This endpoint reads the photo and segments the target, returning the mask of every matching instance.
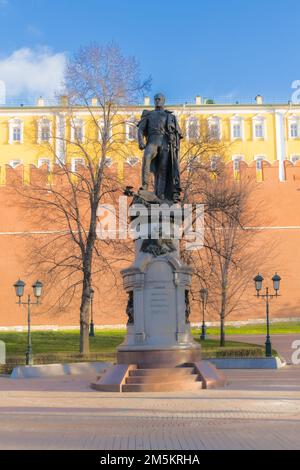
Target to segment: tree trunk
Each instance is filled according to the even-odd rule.
[[[226,287],[224,283],[222,287],[221,302],[221,308],[220,317],[221,321],[220,328],[220,345],[221,347],[225,347],[225,321],[226,303],[226,299],[227,301],[226,294]]]
[[[225,347],[225,318],[221,313],[221,319],[220,336],[220,345],[221,347]]]
[[[89,331],[90,309],[90,275],[84,275],[84,276],[81,305],[80,308],[80,354],[89,354]]]
[[[80,310],[80,354],[89,354],[89,343],[90,339],[89,334],[90,310],[91,297],[92,267],[93,254],[94,246],[96,235],[96,216],[98,204],[93,202],[91,206],[91,217],[89,234],[87,239],[86,250],[84,255],[83,264],[83,281],[82,296]]]

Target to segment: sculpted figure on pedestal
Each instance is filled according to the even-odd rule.
[[[144,151],[142,169],[142,185],[141,190],[147,192],[149,187],[150,172],[154,173],[154,190],[156,195],[161,201],[166,200],[175,202],[179,202],[181,192],[180,183],[179,160],[180,140],[183,137],[176,116],[170,111],[164,109],[165,97],[160,93],[154,96],[155,108],[153,111],[144,110],[140,121],[138,125],[138,134],[139,148]]]

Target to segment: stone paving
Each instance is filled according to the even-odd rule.
[[[229,370],[225,372],[230,382],[225,390],[205,390],[195,393],[118,394],[96,392],[89,389],[89,382],[96,378],[88,376],[41,379],[13,379],[0,377],[0,449],[96,449],[100,450],[165,449],[169,450],[234,449],[300,449],[300,366],[290,366],[279,370]]]

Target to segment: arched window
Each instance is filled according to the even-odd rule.
[[[105,166],[109,167],[112,166],[113,162],[113,159],[110,157],[106,157],[105,162]]]
[[[111,139],[112,137],[112,127],[111,124],[107,130],[106,129],[108,124],[107,122],[105,127],[105,123],[103,119],[99,119],[97,123],[98,129],[98,138],[99,142],[101,142],[105,139],[107,141]]]
[[[40,158],[38,161],[38,168],[42,167],[43,165],[47,165],[47,168],[50,173],[51,167],[51,163],[50,159],[46,158]]]
[[[126,140],[129,141],[134,142],[132,141],[137,141],[138,135],[137,121],[135,117],[131,117],[126,123]]]
[[[300,155],[291,155],[290,159],[293,164],[294,164],[298,161],[300,160]]]
[[[24,125],[22,120],[16,118],[9,120],[9,142],[10,144],[17,143],[23,143],[23,133]]]
[[[254,158],[256,162],[256,170],[262,170],[262,162],[267,159],[266,158],[264,155],[257,155],[259,156],[255,156]]]
[[[242,117],[237,115],[236,115],[232,117],[230,121],[231,127],[231,140],[243,140],[244,138],[244,121]]]
[[[199,120],[194,116],[190,117],[186,120],[186,136],[187,140],[197,140],[199,137],[200,132],[199,131]]]
[[[245,160],[243,155],[235,155],[233,156],[232,156],[234,171],[237,172],[240,170],[240,162]]]
[[[23,164],[22,160],[11,160],[9,163],[9,165],[12,167],[10,168],[15,168]]]
[[[45,117],[44,117],[38,121],[38,140],[37,138],[38,143],[44,143],[49,142],[52,136],[51,129],[51,123],[49,119]]]
[[[289,136],[289,138],[294,139],[298,138],[300,137],[299,120],[299,116],[293,115],[295,116],[290,116],[288,120]]]
[[[132,156],[130,157],[128,157],[126,161],[129,165],[133,167],[134,166],[138,164],[140,160],[138,157]]]
[[[81,168],[85,166],[85,162],[84,158],[76,157],[71,159],[71,171],[74,173],[78,172],[80,169]]]
[[[213,116],[208,119],[208,128],[209,138],[213,140],[220,140],[222,132],[221,131],[221,122],[220,118],[216,116]]]
[[[216,171],[218,169],[218,165],[219,165],[221,159],[220,156],[216,155],[215,155],[210,158],[210,163],[211,171]]]
[[[82,119],[76,118],[72,120],[71,125],[71,141],[75,143],[83,143],[84,139],[84,123]]]
[[[262,116],[258,115],[254,117],[252,121],[253,131],[253,138],[256,139],[265,139],[266,137],[266,133],[265,118]]]

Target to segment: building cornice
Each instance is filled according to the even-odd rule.
[[[290,104],[266,104],[260,105],[243,103],[245,104],[203,104],[199,105],[193,104],[175,104],[166,105],[166,108],[171,110],[184,112],[195,111],[202,114],[208,114],[222,112],[232,113],[237,112],[241,113],[254,112],[261,113],[273,111],[280,109],[281,110],[293,112],[293,111],[300,112],[300,105]],[[0,109],[0,114],[9,115],[21,114],[26,115],[41,115],[64,112],[85,113],[97,113],[101,114],[103,108],[99,107],[90,107],[88,111],[86,106],[78,106],[69,108],[62,106],[32,106],[16,107],[2,106]],[[129,113],[140,112],[145,109],[148,110],[152,110],[154,106],[146,106],[142,105],[135,105],[121,106],[118,108],[121,113],[123,112]]]

